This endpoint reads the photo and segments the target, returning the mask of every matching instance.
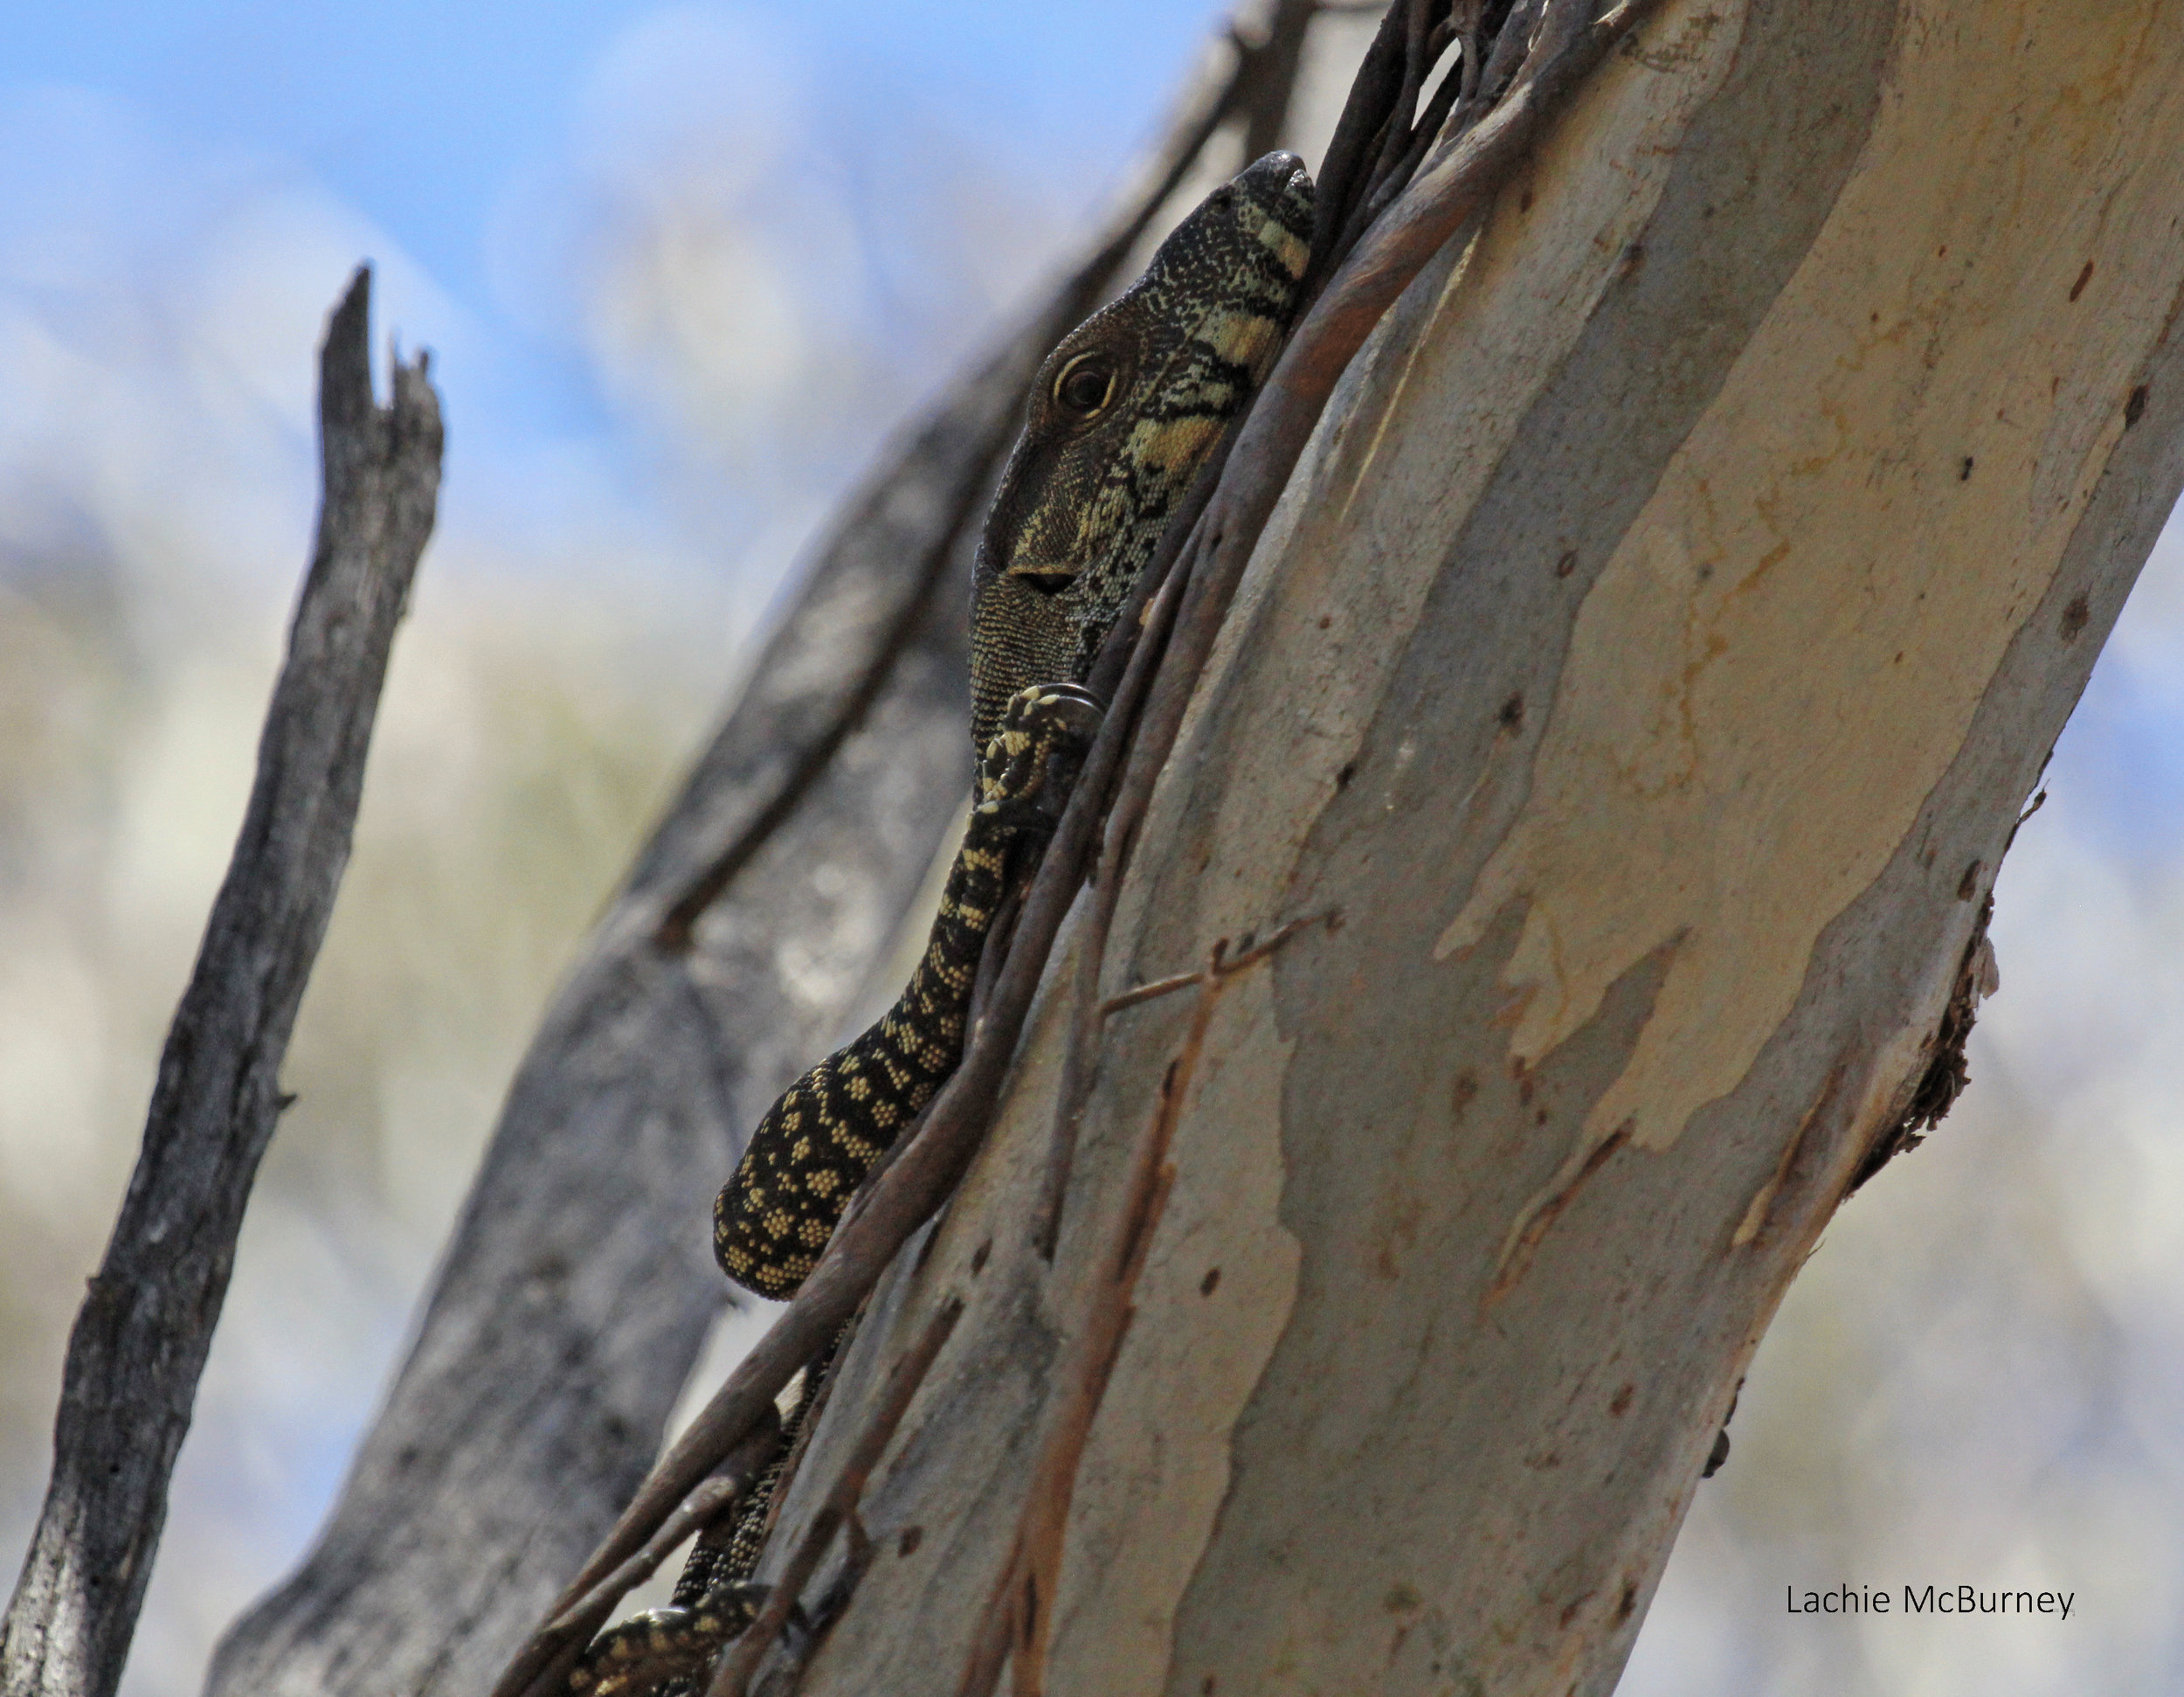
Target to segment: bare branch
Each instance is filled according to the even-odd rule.
[[[0,1687],[22,1697],[107,1697],[118,1685],[163,1523],[169,1479],[226,1290],[247,1195],[283,1106],[278,1072],[346,863],[367,752],[393,637],[435,515],[443,429],[425,357],[394,366],[392,403],[383,410],[371,393],[368,269],[360,269],[330,320],[321,353],[320,413],[323,488],[316,542],[259,741],[256,777],[237,843],[162,1054],[139,1158],[110,1241],[72,1332],[56,1431],[54,1469],[38,1528],[0,1635]]]
[[[740,1501],[778,1451],[782,1433],[778,1411],[768,1410],[743,1440],[639,1551],[540,1629],[513,1661],[508,1678],[512,1688],[540,1694],[559,1691],[586,1647],[627,1593],[649,1577],[683,1541],[719,1520]]]

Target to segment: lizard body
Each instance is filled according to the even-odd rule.
[[[715,1254],[730,1278],[767,1298],[789,1297],[816,1263],[851,1193],[959,1060],[971,980],[1013,860],[1059,812],[1047,757],[1082,745],[1096,724],[1097,706],[1078,689],[1174,510],[1222,432],[1270,366],[1286,333],[1310,243],[1310,181],[1293,155],[1271,154],[1215,191],[1162,243],[1141,281],[1065,337],[1033,380],[1025,427],[998,484],[974,566],[971,740],[981,758],[980,798],[948,879],[925,953],[901,999],[874,1026],[793,1084],[761,1122],[715,1208]]]
[[[1067,336],[1040,367],[1028,397],[1026,424],[1005,468],[978,547],[971,614],[972,745],[979,758],[978,793],[922,959],[901,998],[877,1023],[792,1084],[761,1121],[715,1209],[715,1252],[729,1276],[764,1297],[791,1297],[818,1260],[852,1193],[960,1060],[972,978],[1010,874],[1042,847],[1101,707],[1081,686],[1173,512],[1227,425],[1271,366],[1290,325],[1312,239],[1312,183],[1294,155],[1269,154],[1208,197],[1161,245],[1139,281]],[[776,1465],[730,1525],[701,1539],[668,1609],[641,1614],[599,1636],[570,1677],[584,1697],[670,1697],[695,1689],[722,1645],[750,1619],[748,1581],[770,1519]],[[810,1410],[823,1362],[812,1362],[786,1430],[793,1436]]]

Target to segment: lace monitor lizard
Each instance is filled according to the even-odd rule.
[[[979,757],[978,793],[923,957],[902,997],[877,1023],[792,1084],[761,1121],[715,1209],[715,1253],[729,1277],[766,1298],[791,1297],[816,1264],[852,1193],[960,1060],[973,974],[1014,860],[1039,852],[1102,710],[1082,683],[1174,510],[1222,433],[1271,366],[1290,325],[1312,238],[1312,183],[1294,155],[1271,153],[1215,190],[1162,242],[1140,281],[1068,335],[1041,365],[1030,391],[1025,426],[1006,465],[978,547],[971,613],[972,745]],[[597,1639],[570,1678],[587,1697],[667,1697],[695,1688],[722,1645],[749,1620],[750,1575],[765,1530],[773,1478],[767,1477],[734,1523],[700,1541],[668,1609],[635,1617]],[[798,1427],[812,1399],[813,1366],[789,1423]]]

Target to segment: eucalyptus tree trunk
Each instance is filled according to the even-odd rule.
[[[1410,290],[1349,373],[1266,537],[1140,837],[1105,959],[1109,998],[1312,918],[1254,966],[1108,1015],[1054,1264],[1030,1239],[1070,1011],[1055,971],[987,1147],[936,1230],[894,1267],[860,1331],[784,1515],[791,1534],[833,1482],[896,1361],[950,1298],[968,1304],[862,1500],[874,1555],[799,1687],[808,1694],[956,1693],[1087,1331],[1102,1308],[1134,1156],[1174,1090],[1173,1178],[1066,1507],[1058,1589],[1040,1598],[1043,1668],[1017,1652],[1016,1689],[1093,1694],[1604,1693],[1613,1688],[1740,1376],[1788,1283],[1853,1182],[1912,1117],[1945,1105],[1965,1022],[1989,975],[1981,915],[2019,812],[2184,477],[2184,347],[2169,338],[2184,282],[2184,12],[2153,3],[1672,0],[1584,88],[1524,173]]]

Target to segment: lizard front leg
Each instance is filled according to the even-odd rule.
[[[900,999],[877,1023],[792,1084],[762,1120],[715,1209],[715,1257],[729,1276],[764,1297],[791,1297],[816,1264],[852,1193],[960,1060],[972,980],[1004,890],[1016,845],[1051,832],[1102,713],[1097,700],[1076,684],[1054,684],[1022,690],[1009,702],[981,762],[979,796],[947,880],[924,954]]]

